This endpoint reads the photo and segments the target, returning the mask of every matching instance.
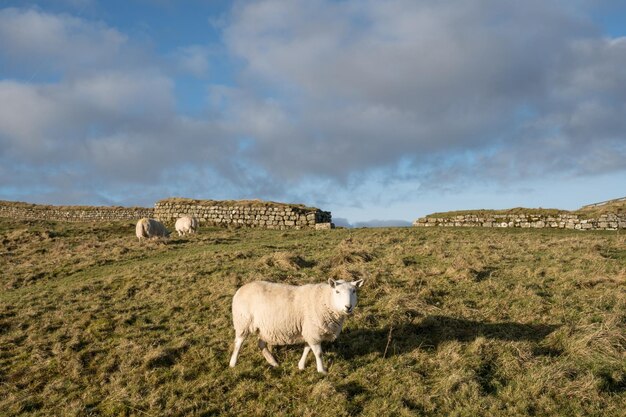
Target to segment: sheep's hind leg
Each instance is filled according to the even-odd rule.
[[[267,347],[267,343],[263,340],[259,340],[258,345],[264,357],[270,365],[274,367],[278,366],[278,364],[272,354]]]
[[[304,349],[303,354],[298,364],[298,368],[301,370],[305,369],[306,361],[308,355],[311,350],[311,347],[307,345],[305,345]]]
[[[230,368],[235,366],[237,362],[237,358],[241,347],[244,341],[246,336],[244,335],[237,335],[235,338],[234,346],[234,350],[230,360],[230,365],[229,363]]]

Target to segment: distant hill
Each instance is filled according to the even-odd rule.
[[[373,220],[350,223],[348,219],[342,218],[333,218],[333,222],[336,226],[340,227],[355,228],[368,228],[391,227],[410,227],[412,223],[408,221],[396,219],[386,220],[373,219]]]

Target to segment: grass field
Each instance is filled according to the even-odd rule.
[[[623,416],[626,403],[626,233],[556,230],[444,228],[350,229],[326,231],[291,231],[204,229],[196,236],[138,244],[132,223],[77,224],[0,220],[0,415],[208,416],[212,415],[377,416]],[[271,369],[251,338],[246,341],[236,368],[227,368],[233,336],[229,307],[233,293],[244,283],[258,279],[298,284],[324,281],[330,278],[365,278],[356,310],[336,342],[324,346],[329,376],[318,375],[311,357],[304,372],[297,369],[302,346],[278,347],[274,352],[281,366]]]

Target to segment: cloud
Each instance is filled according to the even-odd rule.
[[[191,45],[180,48],[174,55],[174,58],[177,62],[180,69],[190,74],[200,78],[207,76],[210,68],[210,51],[206,46],[196,45]]]
[[[432,182],[452,182],[471,174],[484,181],[547,173],[582,174],[626,169],[626,162],[605,162],[593,148],[599,144],[622,156],[624,108],[623,42],[619,39],[605,39],[580,10],[557,1],[533,1],[521,3],[478,1],[464,3],[396,1],[383,2],[323,1],[289,2],[272,0],[239,3],[224,34],[229,49],[245,63],[246,93],[229,96],[231,115],[247,136],[255,138],[254,161],[277,176],[297,177],[323,173],[344,182],[353,174],[387,166],[392,174],[400,161],[408,159],[414,161],[414,176]],[[442,175],[451,165],[458,171],[456,175]],[[532,169],[525,169],[530,156]]]
[[[172,101],[170,80],[158,74],[119,72],[102,72],[52,84],[33,84],[15,81],[0,81],[0,101],[11,104],[0,115],[0,143],[4,144],[6,151],[24,160],[39,161],[44,157],[49,158],[57,152],[65,153],[86,139],[99,136],[115,130],[122,126],[128,129],[144,129],[155,124],[155,120],[159,121],[159,116],[171,116]],[[73,158],[77,154],[70,153],[66,157]]]
[[[1,46],[0,56],[10,58],[15,66],[35,69],[39,76],[26,79],[0,79],[0,102],[8,103],[0,114],[0,164],[11,174],[0,177],[0,192],[10,195],[28,190],[39,199],[44,196],[55,200],[64,195],[72,202],[107,201],[146,202],[147,196],[162,195],[158,191],[187,195],[198,191],[176,179],[183,174],[189,176],[188,166],[213,177],[235,178],[227,182],[233,190],[239,183],[233,167],[236,146],[218,120],[204,118],[192,118],[179,114],[176,109],[175,81],[169,69],[158,66],[159,59],[135,44],[119,31],[108,26],[65,15],[48,14],[34,9],[5,9],[0,11]],[[226,181],[203,179],[207,187]],[[180,187],[162,184],[163,177]]]
[[[0,80],[0,103],[12,103],[0,113],[0,194],[9,195],[17,188],[33,190],[33,194],[60,199],[64,192],[78,200],[141,202],[167,195],[283,199],[325,205],[338,201],[345,207],[387,204],[412,198],[425,190],[457,190],[471,183],[522,186],[528,180],[548,175],[569,177],[598,175],[626,171],[626,39],[606,36],[591,19],[593,4],[530,0],[522,3],[487,0],[457,2],[393,0],[295,1],[238,1],[228,13],[219,15],[220,45],[201,39],[163,51],[150,45],[160,40],[141,41],[105,22],[28,8],[0,9],[0,59],[6,63],[6,77]],[[195,77],[201,95],[206,93],[206,105],[191,117],[180,112],[179,80]]]
[[[33,78],[40,72],[47,73],[54,71],[58,73],[100,68],[114,62],[128,42],[127,36],[101,22],[91,22],[65,14],[50,14],[34,9],[24,9],[8,8],[0,10],[0,57],[6,59],[8,68],[14,70],[30,70]]]

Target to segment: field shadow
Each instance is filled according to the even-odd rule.
[[[431,350],[435,349],[442,343],[449,341],[470,342],[479,337],[507,341],[529,341],[538,342],[557,329],[559,325],[517,323],[513,322],[499,322],[493,323],[476,321],[439,315],[425,317],[420,323],[407,323],[392,327],[388,326],[381,329],[364,329],[348,330],[340,336],[337,348],[338,353],[347,359],[375,352],[379,352],[381,356],[410,352],[416,349]]]
[[[189,243],[190,240],[188,238],[180,237],[181,238],[176,237],[178,238],[173,238],[167,241],[168,246],[172,246],[181,245]]]

